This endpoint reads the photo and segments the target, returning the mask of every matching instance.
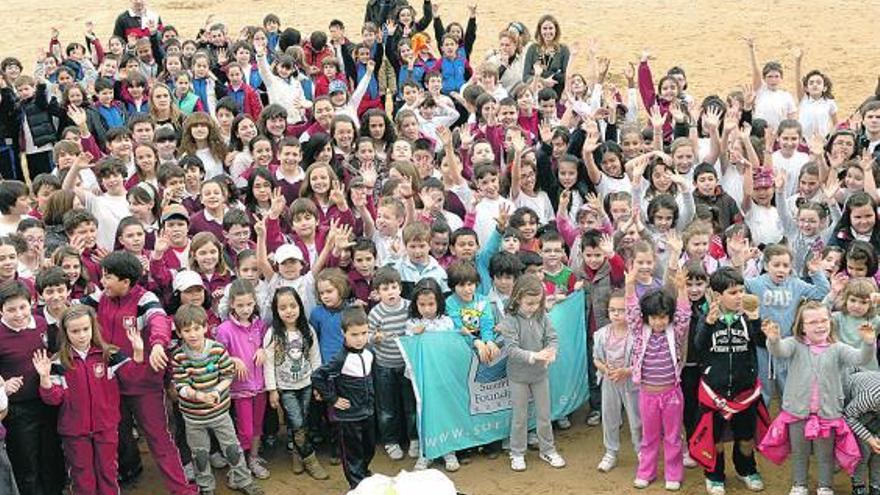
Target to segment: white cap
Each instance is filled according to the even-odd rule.
[[[293,259],[305,263],[305,260],[302,252],[299,247],[293,244],[284,244],[277,249],[274,254],[274,259],[277,264],[280,264],[288,260]]]
[[[182,270],[175,275],[173,282],[173,291],[182,292],[192,287],[196,286],[205,287],[201,277],[197,272],[190,270]]]

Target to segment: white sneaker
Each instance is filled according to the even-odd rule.
[[[689,454],[689,452],[685,451],[683,458],[683,463],[684,467],[690,469],[695,468],[699,465],[698,464]]]
[[[196,480],[195,479],[194,464],[191,462],[183,466],[184,472],[187,480],[191,482]]]
[[[512,470],[517,472],[521,472],[526,470],[526,464],[524,456],[510,456],[510,462],[511,460],[510,466]]]
[[[834,495],[834,492],[832,488],[824,487],[820,487],[817,491],[817,495]]]
[[[228,462],[223,455],[219,452],[215,452],[210,455],[209,459],[211,466],[215,469],[220,469],[224,468],[228,466]]]
[[[557,425],[560,430],[567,430],[571,428],[571,423],[568,417],[562,417],[557,421]]]
[[[791,491],[790,489],[789,495],[809,495],[808,487],[804,486],[792,486]]]
[[[617,456],[609,452],[606,452],[597,467],[598,471],[603,472],[608,472],[612,470],[616,466],[617,462]]]
[[[413,459],[419,458],[420,454],[420,444],[418,440],[414,440],[410,442],[408,450],[408,456]]]
[[[555,468],[561,468],[565,467],[566,463],[563,457],[555,452],[551,452],[553,453],[545,454],[543,453],[539,455],[540,459],[546,462],[551,466]]]
[[[443,458],[445,465],[445,470],[448,472],[454,472],[460,469],[460,464],[455,453],[451,453],[443,456]]]
[[[761,477],[758,473],[754,473],[754,474],[746,476],[736,476],[745,484],[747,489],[751,491],[764,491],[764,485],[763,481]]]
[[[681,482],[675,481],[666,481],[665,484],[665,490],[670,491],[679,491],[681,487]]]
[[[420,457],[416,462],[413,469],[417,471],[425,470],[430,466],[431,462],[432,461],[428,459],[423,457]]]
[[[396,461],[403,459],[404,453],[399,444],[386,444],[384,447],[385,450],[390,459]]]
[[[714,481],[707,479],[705,481],[706,490],[708,495],[725,495],[725,486],[724,482]]]
[[[257,457],[251,457],[248,461],[248,467],[255,478],[263,480],[270,478],[270,472],[264,465],[266,461]]]
[[[636,478],[633,483],[634,488],[642,489],[646,488],[650,485],[650,481],[642,479]]]

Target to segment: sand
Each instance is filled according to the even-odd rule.
[[[781,0],[728,2],[719,0],[663,0],[619,2],[543,0],[539,11],[532,10],[538,2],[483,0],[478,9],[478,40],[473,60],[478,61],[495,42],[495,34],[511,20],[523,21],[532,31],[541,12],[553,12],[561,19],[563,41],[570,44],[579,41],[584,48],[591,38],[598,39],[600,54],[612,58],[611,81],[623,84],[621,72],[627,61],[637,61],[640,52],[647,47],[656,58],[652,63],[658,72],[675,64],[684,67],[689,77],[689,92],[700,98],[710,94],[722,94],[751,80],[746,50],[740,36],[756,36],[760,61],[782,60],[787,70],[785,85],[793,92],[791,47],[801,46],[805,49],[804,70],[818,68],[830,74],[842,118],[846,118],[875,88],[880,66],[880,55],[876,35],[876,19],[880,11],[880,0],[842,2]],[[509,494],[633,494],[634,454],[623,452],[620,466],[610,474],[601,474],[594,470],[602,455],[602,429],[584,427],[582,412],[576,416],[574,429],[558,433],[559,450],[569,460],[567,469],[556,471],[539,461],[534,453],[528,454],[529,468],[525,473],[512,473],[505,458],[490,461],[482,457],[452,476],[460,491],[469,495]],[[365,0],[342,0],[330,3],[332,9],[316,8],[313,2],[270,0],[239,1],[177,0],[152,0],[149,5],[160,13],[166,23],[176,26],[184,36],[194,36],[209,12],[237,32],[240,25],[260,23],[265,13],[275,12],[285,25],[293,25],[304,33],[325,28],[334,16],[344,21],[352,38],[357,41]],[[115,16],[129,5],[123,0],[51,0],[36,3],[31,0],[2,0],[3,18],[0,34],[0,56],[16,55],[25,61],[29,73],[38,49],[47,46],[51,26],[60,29],[62,42],[81,40],[84,23],[92,19],[104,39],[111,32]],[[295,493],[309,495],[344,493],[346,486],[339,467],[328,467],[333,479],[321,483],[291,473],[282,447],[269,454],[273,476],[263,484],[268,494]],[[789,467],[777,468],[760,459],[760,467],[768,486],[765,493],[778,494],[789,491]],[[150,495],[164,492],[153,464],[148,464],[144,478],[132,494]],[[440,13],[445,22],[466,20],[467,13],[465,0],[443,0]],[[701,472],[689,470],[681,494],[705,493]],[[375,472],[394,474],[412,463],[392,463],[380,454],[372,466]],[[846,476],[838,474],[836,486],[838,493],[850,492]],[[728,493],[748,493],[734,478],[728,484]],[[662,493],[662,487],[656,484],[643,493]],[[581,59],[575,68],[582,71],[586,66]],[[221,473],[218,486],[224,485]]]

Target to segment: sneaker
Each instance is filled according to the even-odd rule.
[[[247,495],[264,495],[264,491],[255,481],[247,485],[238,489],[238,491]]]
[[[262,438],[262,444],[265,450],[269,450],[273,449],[277,443],[277,435],[267,435]]]
[[[646,488],[650,485],[650,481],[638,478],[636,478],[633,483],[634,488],[642,489]]]
[[[568,417],[561,417],[557,422],[557,427],[561,430],[567,430],[571,428],[571,423]]]
[[[852,486],[852,490],[851,495],[870,495],[870,493],[868,489],[865,485],[861,485],[853,484]]]
[[[288,440],[286,444],[286,449],[288,453],[293,453],[294,451],[294,443],[292,440]]]
[[[384,447],[385,450],[390,459],[396,461],[403,459],[404,454],[399,444],[386,444]]]
[[[609,452],[606,452],[597,467],[598,471],[603,472],[609,472],[615,467],[617,463],[617,459],[616,455]]]
[[[757,472],[751,475],[743,476],[736,475],[745,485],[748,490],[753,491],[764,491],[764,485],[763,481],[761,477]]]
[[[460,469],[460,464],[455,453],[451,453],[443,456],[443,458],[445,465],[444,467],[447,472],[454,472]]]
[[[797,486],[792,486],[791,490],[789,491],[789,495],[809,495],[809,492],[807,487],[806,486],[802,486],[796,485]]]
[[[538,450],[539,443],[539,439],[537,433],[530,430],[527,435],[527,446],[529,450]]]
[[[721,481],[715,481],[707,479],[705,481],[706,490],[708,495],[725,495],[725,483]]]
[[[868,494],[871,495],[880,495],[880,487],[876,486],[870,486]]]
[[[220,469],[224,468],[228,466],[228,462],[223,455],[219,452],[215,452],[210,455],[209,460],[212,468],[216,469]]]
[[[254,477],[262,480],[270,478],[270,472],[265,466],[265,460],[261,459],[257,457],[251,457],[248,461],[247,465],[251,472]]]
[[[566,463],[563,457],[555,452],[551,452],[553,453],[545,454],[543,453],[539,455],[540,459],[546,462],[551,466],[555,468],[561,468],[565,467]]]
[[[196,480],[195,479],[195,475],[194,468],[192,461],[183,466],[184,472],[187,480],[191,482]]]
[[[517,472],[521,472],[526,470],[526,464],[524,456],[511,456],[510,460],[511,460],[510,466],[512,470]]]
[[[601,413],[598,411],[593,411],[589,413],[586,419],[586,424],[592,427],[600,425],[601,421]]]
[[[665,490],[670,491],[679,491],[681,488],[681,482],[677,481],[666,481],[665,484]]]
[[[427,470],[431,463],[431,461],[430,460],[424,457],[419,457],[415,464],[413,469],[417,471]]]
[[[826,487],[820,487],[819,489],[818,487],[816,494],[819,495],[834,495],[834,492],[832,488]]]
[[[683,458],[683,463],[684,467],[689,469],[696,468],[699,464],[690,456],[689,452],[685,451]]]
[[[414,440],[410,442],[408,450],[408,454],[409,458],[414,459],[418,459],[420,456],[420,444],[418,440]]]

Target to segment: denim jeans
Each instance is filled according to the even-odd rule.
[[[314,452],[314,448],[311,443],[304,427],[308,413],[312,392],[311,386],[306,387],[298,390],[285,390],[279,391],[281,404],[284,410],[288,428],[291,434],[295,448],[302,458],[310,456]]]
[[[373,369],[377,408],[378,430],[380,444],[396,444],[405,443],[400,440],[418,440],[418,435],[416,428],[416,406],[411,381],[404,376],[405,367],[389,368],[376,365]]]

